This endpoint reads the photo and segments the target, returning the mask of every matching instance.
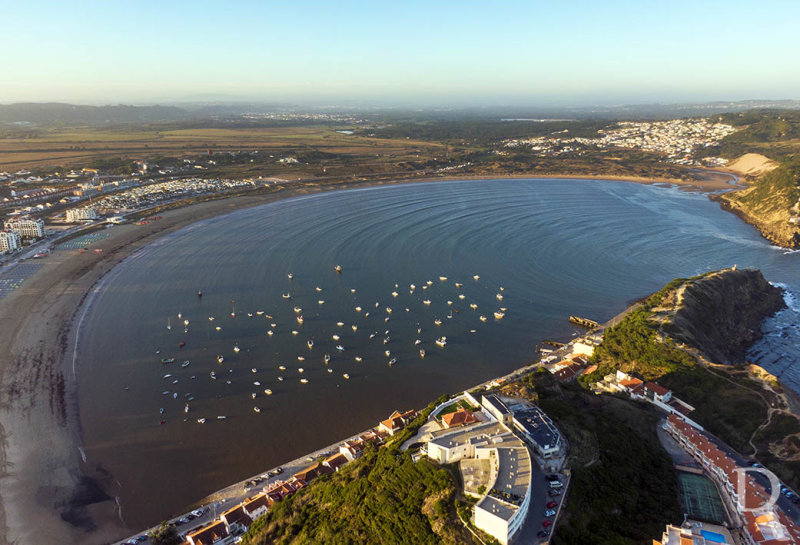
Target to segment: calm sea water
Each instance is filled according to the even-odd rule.
[[[800,254],[788,254],[769,246],[753,229],[702,196],[661,187],[612,182],[551,180],[490,180],[429,183],[343,191],[287,200],[199,222],[163,238],[126,260],[106,279],[81,329],[79,372],[79,407],[88,468],[113,475],[126,521],[135,529],[157,522],[216,489],[367,428],[395,409],[419,408],[442,393],[456,391],[532,361],[537,341],[570,338],[569,314],[604,320],[623,310],[628,303],[661,287],[672,278],[733,265],[760,267],[767,278],[800,295]],[[766,364],[774,360],[783,379],[799,388],[797,306],[768,325],[768,338],[780,339],[775,348],[764,342],[756,351]],[[492,316],[501,306],[507,310],[502,321]],[[444,349],[433,344],[441,336],[448,338]],[[176,363],[162,364],[161,357],[176,357]]]

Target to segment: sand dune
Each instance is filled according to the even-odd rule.
[[[754,153],[747,153],[736,159],[727,165],[728,169],[735,171],[748,176],[758,176],[777,167],[777,164],[768,158],[762,155]]]

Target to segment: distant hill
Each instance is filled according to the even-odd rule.
[[[27,123],[39,125],[100,125],[134,123],[144,123],[162,121],[173,121],[187,118],[191,116],[189,112],[181,108],[170,106],[149,106],[115,105],[97,106],[77,105],[61,103],[17,103],[8,105],[0,105],[0,123]]]

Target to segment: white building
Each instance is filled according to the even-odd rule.
[[[44,236],[44,222],[40,219],[33,219],[29,217],[25,217],[21,218],[15,218],[5,222],[4,226],[5,230],[10,230],[17,231],[21,238],[40,238]]]
[[[21,247],[21,239],[19,233],[16,231],[2,231],[0,234],[0,252],[6,252],[13,251]]]
[[[78,222],[97,219],[98,215],[95,209],[91,208],[77,208],[73,209],[66,210],[66,222]]]

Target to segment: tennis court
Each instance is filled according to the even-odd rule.
[[[685,512],[689,514],[689,518],[721,524],[725,523],[726,519],[724,507],[716,487],[712,481],[705,476],[688,473],[678,472],[678,479],[680,499]]]

